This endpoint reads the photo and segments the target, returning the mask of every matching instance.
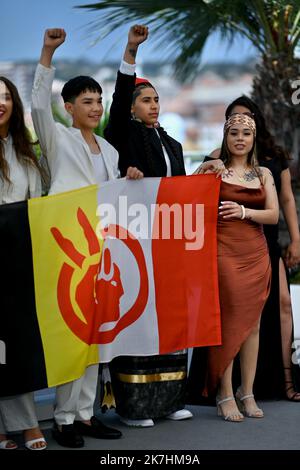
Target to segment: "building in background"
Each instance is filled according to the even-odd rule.
[[[161,125],[172,135],[183,144],[185,153],[188,173],[192,172],[203,156],[209,153],[221,144],[225,109],[229,103],[242,94],[250,95],[255,68],[253,64],[240,65],[218,64],[207,66],[201,71],[192,83],[184,84],[175,79],[171,64],[145,63],[137,66],[138,75],[147,78],[156,88],[160,96],[161,111],[160,118]],[[85,61],[79,62],[62,61],[56,63],[56,78],[53,84],[53,99],[63,116],[67,117],[60,94],[65,81],[76,75],[92,75],[101,85],[103,90],[104,106],[108,107],[114,90],[115,80],[119,63],[107,63],[98,67]],[[0,75],[6,76],[16,84],[24,104],[26,118],[28,125],[32,126],[30,114],[31,91],[36,63],[32,62],[24,63],[0,62]]]

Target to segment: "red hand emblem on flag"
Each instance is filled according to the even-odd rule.
[[[104,246],[101,260],[101,253],[99,241],[94,230],[84,212],[79,208],[77,214],[78,221],[83,230],[88,246],[89,255],[85,256],[77,250],[72,241],[64,237],[58,228],[52,227],[51,232],[57,243],[73,264],[64,263],[60,271],[57,288],[58,305],[65,321],[74,334],[87,344],[102,344],[111,342],[117,335],[121,331],[137,320],[142,314],[146,306],[148,298],[148,275],[143,250],[137,239],[120,226],[111,225],[102,231],[104,238],[114,238],[118,235],[135,257],[140,276],[140,288],[136,299],[130,309],[121,316],[120,311],[120,300],[124,293],[120,270],[116,263],[112,262],[110,250]],[[100,331],[101,324],[112,322],[116,323],[112,328],[105,331]],[[74,278],[79,276],[80,280],[74,288]]]

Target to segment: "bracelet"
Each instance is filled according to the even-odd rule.
[[[245,219],[246,213],[244,205],[240,205],[242,213],[241,214],[241,220]]]

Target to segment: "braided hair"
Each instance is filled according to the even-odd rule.
[[[180,158],[180,156],[178,154],[178,148],[175,144],[173,138],[172,140],[163,127],[158,127],[157,130],[163,142],[164,140],[167,142],[171,149],[173,156],[177,158],[177,157]]]

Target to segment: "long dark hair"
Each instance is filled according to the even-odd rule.
[[[24,108],[17,89],[15,85],[8,79],[6,77],[0,76],[0,82],[4,83],[9,91],[12,99],[13,105],[12,114],[9,123],[9,134],[11,135],[17,159],[24,164],[30,164],[36,167],[40,171],[38,162],[33,150],[33,144],[28,130],[25,125],[24,114]],[[5,155],[2,140],[0,137],[0,178],[1,178],[9,183],[11,183],[9,176],[9,167]]]
[[[222,143],[220,157],[226,166],[229,166],[231,163],[231,156],[227,143],[227,138],[230,128],[229,128],[225,131]],[[256,140],[254,136],[254,138],[253,145],[247,157],[247,164],[254,168],[258,167],[257,155],[256,150]]]
[[[226,119],[228,119],[232,113],[234,107],[238,106],[242,106],[249,109],[256,124],[256,148],[258,161],[265,161],[269,158],[277,158],[283,161],[290,159],[288,153],[280,146],[276,144],[274,138],[267,128],[266,124],[265,119],[257,104],[245,95],[242,95],[232,102],[227,108],[225,112]]]

